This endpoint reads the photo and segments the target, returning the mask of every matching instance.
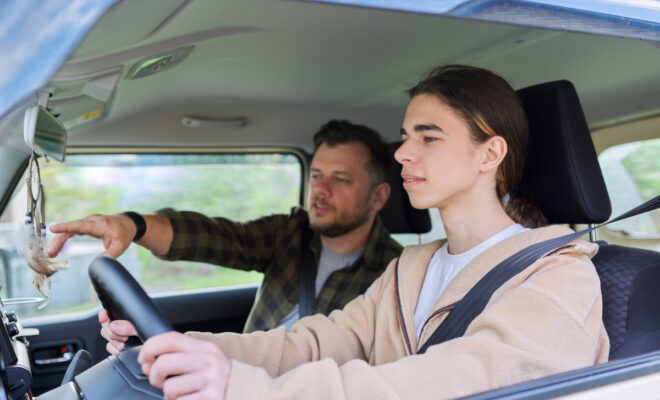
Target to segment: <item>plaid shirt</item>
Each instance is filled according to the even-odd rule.
[[[174,237],[169,253],[162,258],[169,260],[187,260],[205,262],[245,270],[255,270],[263,273],[264,277],[245,325],[244,332],[272,329],[298,303],[299,267],[303,237],[309,225],[308,212],[296,206],[289,215],[273,215],[243,223],[217,217],[212,219],[196,212],[180,212],[170,209],[157,211],[169,218],[174,231]],[[358,295],[363,293],[384,270],[389,262],[400,254],[402,247],[390,237],[378,216],[362,255],[351,266],[332,272],[318,294],[312,308],[313,313],[329,314],[333,310],[341,308]],[[310,246],[314,254],[317,269],[321,250],[320,234],[314,233]]]

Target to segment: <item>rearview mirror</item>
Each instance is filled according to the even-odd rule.
[[[29,108],[26,112],[24,122],[24,138],[26,143],[39,155],[47,155],[61,162],[64,161],[66,153],[66,143],[67,133],[66,129],[61,122],[54,117],[47,109],[39,105]]]

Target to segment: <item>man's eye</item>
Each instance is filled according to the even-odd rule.
[[[428,143],[433,142],[437,140],[437,138],[428,136],[425,136],[424,139],[424,141]]]
[[[316,180],[320,179],[320,176],[317,174],[311,174],[310,177],[311,180]]]
[[[338,178],[337,176],[336,181],[342,183],[347,183],[348,181],[347,179],[339,177]]]

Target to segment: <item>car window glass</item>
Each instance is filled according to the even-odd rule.
[[[209,216],[223,216],[240,222],[275,213],[286,213],[301,200],[302,165],[299,158],[292,154],[152,154],[68,155],[65,163],[41,162],[41,170],[46,200],[46,219],[48,224],[76,219],[92,214],[112,214],[130,210],[145,214],[164,207],[201,212]],[[133,244],[119,259],[150,293],[157,293],[261,282],[261,273],[240,271],[197,262],[170,262],[159,259],[146,249]],[[97,304],[87,276],[87,267],[94,256],[103,251],[102,243],[97,239],[86,237],[74,237],[67,242],[61,256],[69,261],[69,268],[52,276],[52,294],[50,304],[39,312],[34,304],[16,307],[16,311],[25,316],[75,311],[92,307]],[[23,178],[15,191],[12,200],[0,218],[0,241],[2,269],[2,298],[8,298],[40,296],[32,284],[32,273],[16,250],[17,226],[24,223],[26,204],[26,191]]]
[[[603,151],[599,156],[599,160],[612,205],[612,216],[616,216],[660,194],[660,138],[651,140],[629,143],[614,146]],[[627,236],[642,237],[660,235],[660,210],[655,211],[621,221],[610,224],[607,229],[620,232]]]
[[[446,238],[446,236],[438,208],[431,208],[429,211],[431,222],[431,229],[429,232],[420,234],[408,233],[392,234],[392,237],[403,246],[428,243],[438,239]]]

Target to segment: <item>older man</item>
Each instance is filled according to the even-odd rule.
[[[131,212],[115,215],[94,216],[51,226],[51,231],[57,234],[49,251],[51,256],[58,254],[66,240],[74,235],[89,235],[102,239],[108,255],[116,257],[123,253],[133,241],[165,259],[202,261],[245,270],[255,270],[264,273],[264,279],[245,326],[244,332],[268,329],[283,325],[289,328],[302,316],[312,313],[328,314],[335,309],[340,309],[356,296],[364,292],[384,270],[390,260],[398,255],[402,248],[389,235],[377,214],[388,199],[390,188],[386,178],[391,158],[387,146],[378,133],[365,126],[332,120],[321,127],[314,137],[315,150],[310,170],[308,210],[296,207],[287,215],[273,215],[244,223],[231,221],[224,218],[210,218],[194,212],[181,212],[170,209],[161,210],[154,214],[142,215]],[[307,274],[312,297],[300,310],[300,271]]]

